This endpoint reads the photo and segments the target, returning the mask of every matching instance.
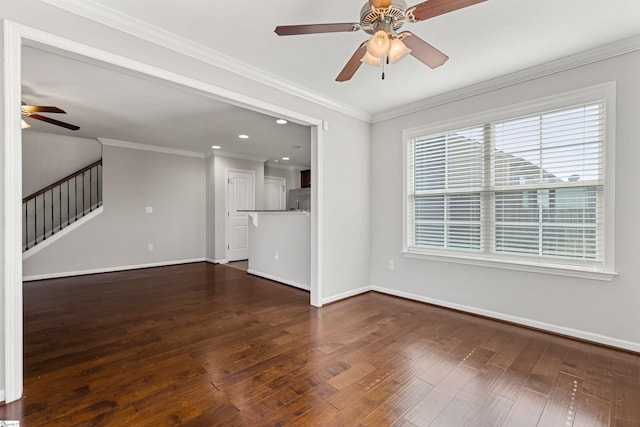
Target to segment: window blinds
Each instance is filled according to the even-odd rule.
[[[603,233],[604,100],[503,121],[493,122],[458,130],[411,139],[407,149],[408,178],[408,237],[409,247],[466,251],[503,255],[548,257],[579,261],[602,261],[604,241]]]

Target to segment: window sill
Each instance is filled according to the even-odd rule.
[[[610,281],[619,274],[617,272],[597,270],[595,268],[587,266],[583,267],[535,262],[528,262],[521,260],[517,260],[466,254],[444,253],[437,253],[425,251],[412,251],[404,249],[402,252],[405,257],[412,258],[471,265],[520,271],[571,277],[603,281]]]

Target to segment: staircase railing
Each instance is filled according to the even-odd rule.
[[[23,252],[52,236],[102,205],[102,159],[93,163],[68,176],[63,178],[23,199]]]

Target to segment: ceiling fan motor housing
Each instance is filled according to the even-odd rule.
[[[361,10],[361,14],[360,23],[362,30],[369,34],[373,34],[377,31],[382,29],[390,33],[398,31],[405,22],[406,3],[402,0],[393,0],[390,6],[385,8],[372,8],[368,1]]]

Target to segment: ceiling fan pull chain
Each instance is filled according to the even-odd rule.
[[[382,65],[381,64],[382,72],[381,79],[384,80],[385,78],[385,62],[384,58],[381,59]],[[387,59],[388,61],[388,56]]]

